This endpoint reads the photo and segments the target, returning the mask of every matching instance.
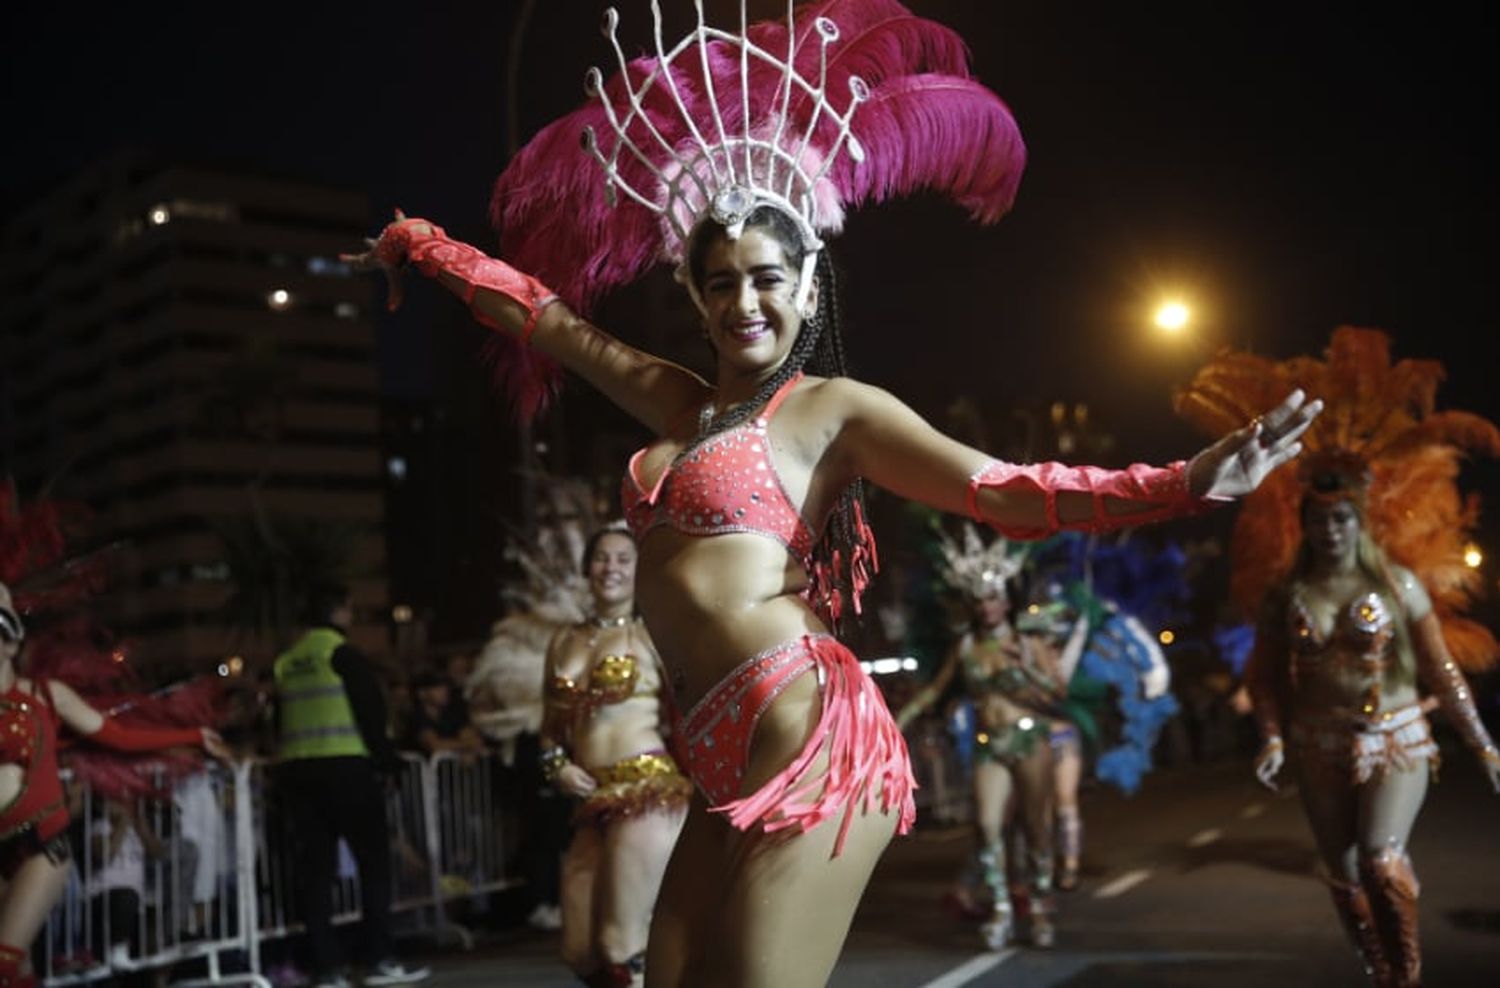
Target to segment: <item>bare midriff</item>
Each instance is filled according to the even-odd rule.
[[[776,539],[752,533],[732,533],[703,536],[688,535],[662,525],[648,533],[639,548],[636,594],[649,631],[673,680],[679,709],[685,711],[747,658],[807,634],[826,633],[827,628],[799,594],[807,581],[802,568]]]
[[[604,768],[643,752],[665,749],[666,744],[657,726],[661,723],[661,703],[657,694],[642,692],[623,701],[594,709],[579,723],[572,736],[572,752],[574,761],[587,768]],[[639,656],[643,666],[650,661],[649,656]]]

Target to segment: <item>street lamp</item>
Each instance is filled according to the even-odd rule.
[[[1483,564],[1484,556],[1478,545],[1470,542],[1465,548],[1463,554],[1463,561],[1466,566],[1472,569],[1477,569]]]
[[[1191,311],[1184,303],[1174,300],[1169,300],[1160,305],[1157,309],[1154,316],[1154,322],[1157,327],[1167,333],[1175,334],[1180,332],[1186,328],[1191,318]]]

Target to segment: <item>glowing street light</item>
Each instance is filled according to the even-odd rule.
[[[1178,301],[1169,301],[1162,304],[1157,310],[1154,316],[1154,323],[1160,329],[1166,332],[1175,334],[1185,329],[1191,317],[1191,312],[1186,305]]]
[[[1162,645],[1172,645],[1175,641],[1175,633],[1169,629],[1164,629],[1159,634],[1159,640]]]
[[[1465,548],[1463,554],[1463,560],[1465,565],[1472,569],[1477,569],[1482,565],[1484,558],[1482,551],[1477,544],[1469,543]]]

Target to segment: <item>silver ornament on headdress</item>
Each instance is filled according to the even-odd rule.
[[[664,224],[666,253],[679,263],[678,276],[700,300],[680,265],[695,228],[710,217],[737,239],[750,212],[761,206],[772,206],[794,220],[806,251],[795,305],[806,304],[817,254],[824,246],[817,229],[838,229],[843,214],[820,215],[820,192],[838,156],[846,152],[855,163],[864,160],[865,151],[849,128],[858,105],[870,97],[869,87],[857,75],[848,78],[849,100],[842,114],[828,101],[827,78],[828,48],[840,39],[838,25],[827,17],[817,17],[815,25],[821,47],[819,78],[806,79],[794,68],[796,34],[791,0],[786,4],[788,50],[783,58],[750,41],[745,0],[740,2],[740,32],[736,34],[706,26],[702,0],[695,0],[698,26],[669,51],[663,46],[660,4],[652,0],[656,62],[638,85],[630,82],[627,58],[617,36],[619,16],[614,7],[606,10],[601,29],[614,48],[625,90],[626,105],[616,107],[605,89],[603,72],[591,67],[585,77],[585,92],[600,101],[615,139],[607,149],[591,127],[584,129],[582,145],[602,168],[611,205],[618,191],[657,214]],[[709,68],[711,41],[738,52],[740,128],[734,133],[726,124]],[[778,74],[779,107],[759,121],[752,120],[749,86],[751,65],[772,67]],[[685,124],[691,139],[673,146],[643,108],[653,86],[662,90]],[[699,121],[686,105],[673,63],[680,58],[688,60],[681,72],[684,80],[702,79],[710,117]],[[619,170],[622,152],[644,165],[659,188],[635,188]],[[811,98],[813,109],[802,134],[789,131],[787,117],[794,94]],[[627,131],[638,125],[669,158],[661,167]],[[816,148],[814,138],[823,119],[837,128],[831,146]]]
[[[946,532],[940,533],[940,548],[945,559],[940,575],[949,586],[976,600],[1005,592],[1005,583],[1024,569],[1026,550],[1012,551],[1010,540],[997,536],[987,544],[972,523],[965,522],[961,544],[954,541]]]

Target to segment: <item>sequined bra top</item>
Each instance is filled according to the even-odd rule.
[[[1384,598],[1373,591],[1358,596],[1337,616],[1331,629],[1325,633],[1319,629],[1311,611],[1298,590],[1293,590],[1288,609],[1288,630],[1292,648],[1302,660],[1315,660],[1323,653],[1335,648],[1342,654],[1356,657],[1372,664],[1384,663],[1389,645],[1394,637],[1394,618]]]
[[[638,465],[649,446],[632,455],[622,486],[622,504],[628,525],[638,541],[662,524],[689,535],[704,536],[741,532],[759,534],[777,540],[808,569],[816,537],[790,499],[771,460],[767,428],[778,406],[802,378],[800,372],[775,392],[757,416],[741,425],[690,444],[670,463],[649,493],[639,479]]]
[[[567,709],[580,713],[592,713],[604,706],[620,703],[636,695],[640,676],[638,661],[632,654],[610,654],[602,657],[589,672],[587,683],[582,685],[570,677],[555,675],[548,685],[551,701]]]

